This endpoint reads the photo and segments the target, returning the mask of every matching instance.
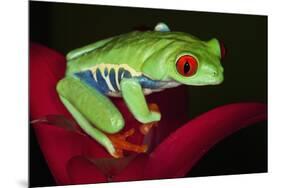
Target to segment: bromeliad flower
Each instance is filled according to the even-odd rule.
[[[138,130],[139,124],[133,117],[121,99],[114,99],[113,102],[124,116],[126,126],[121,134],[128,142],[136,145],[149,144],[148,152],[144,154],[137,154],[131,151],[124,152],[124,158],[118,159],[112,158],[100,145],[81,130],[76,124],[72,117],[62,104],[59,99],[55,91],[56,83],[64,76],[65,66],[65,58],[60,54],[52,50],[38,44],[31,44],[30,51],[30,111],[34,129],[43,154],[52,173],[58,185],[105,182],[110,181],[124,181],[141,180],[183,177],[210,148],[227,136],[244,127],[266,119],[266,105],[258,103],[242,103],[230,104],[216,108],[199,116],[192,120],[188,120],[186,108],[188,104],[185,87],[180,87],[153,94],[147,98],[149,103],[155,103],[159,106],[163,119],[158,123],[157,127],[153,127],[149,133],[145,135]],[[126,145],[127,150],[137,150]]]

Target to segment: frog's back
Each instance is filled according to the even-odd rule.
[[[72,74],[80,71],[89,69],[99,64],[115,64],[119,65],[122,64],[126,64],[130,65],[136,69],[136,71],[140,71],[142,65],[149,56],[150,56],[156,51],[170,44],[176,40],[186,42],[191,42],[199,40],[194,37],[185,33],[175,32],[152,32],[154,31],[140,32],[137,31],[121,35],[103,40],[97,42],[78,49],[73,50],[67,54],[67,62],[68,60],[67,70],[66,74]]]
[[[174,87],[179,84],[175,82],[156,80],[142,72],[142,65],[155,54],[162,54],[162,50],[166,48],[170,51],[176,47],[172,45],[176,41],[186,45],[186,42],[192,42],[198,40],[183,33],[172,33],[150,32],[133,32],[104,40],[73,51],[67,55],[68,61],[66,74],[78,78],[89,86],[97,90],[103,94],[116,97],[120,96],[120,83],[123,78],[133,78],[138,81],[143,89],[145,95],[156,91],[160,91],[165,88]]]

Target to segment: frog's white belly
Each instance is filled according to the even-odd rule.
[[[79,78],[87,84],[103,93],[103,94],[114,97],[121,97],[120,88],[120,83],[123,78],[134,78],[138,80],[143,89],[143,93],[146,95],[150,94],[154,92],[162,91],[164,89],[169,88],[176,87],[180,85],[180,83],[172,80],[167,81],[153,80],[139,72],[136,71],[127,65],[125,64],[115,65],[117,64],[100,64],[88,69],[84,70],[74,74]]]

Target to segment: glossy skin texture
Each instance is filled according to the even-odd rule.
[[[103,40],[75,50],[71,51],[67,56],[68,63],[65,78],[60,81],[57,86],[57,90],[62,101],[84,131],[106,148],[109,153],[114,157],[118,157],[115,146],[106,134],[118,133],[124,126],[124,119],[118,110],[109,100],[108,96],[118,97],[122,97],[135,118],[142,123],[148,123],[158,121],[161,119],[160,113],[149,109],[145,99],[145,95],[168,88],[175,87],[181,84],[190,85],[213,85],[220,84],[223,80],[223,69],[220,62],[221,58],[221,52],[218,40],[214,39],[206,42],[198,39],[188,34],[180,32],[169,32],[169,28],[164,24],[160,23],[155,27],[155,31],[137,32],[137,31]]]

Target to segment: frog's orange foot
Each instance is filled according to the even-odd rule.
[[[144,124],[139,127],[140,132],[144,135],[147,135],[154,126],[155,128],[158,124],[158,122],[153,122],[145,124]]]
[[[147,135],[153,127],[154,127],[158,126],[158,122],[149,122],[151,123],[144,124],[139,127],[140,132],[144,135]],[[160,112],[158,105],[154,103],[150,103],[152,104],[148,104],[150,105],[148,106],[151,111],[157,112],[161,113]]]
[[[107,135],[110,140],[115,148],[115,153],[112,155],[116,158],[120,158],[124,156],[123,150],[136,152],[137,153],[144,153],[146,152],[148,148],[147,145],[141,145],[133,144],[127,141],[126,138],[134,134],[135,130],[133,128],[123,133],[120,133]]]

